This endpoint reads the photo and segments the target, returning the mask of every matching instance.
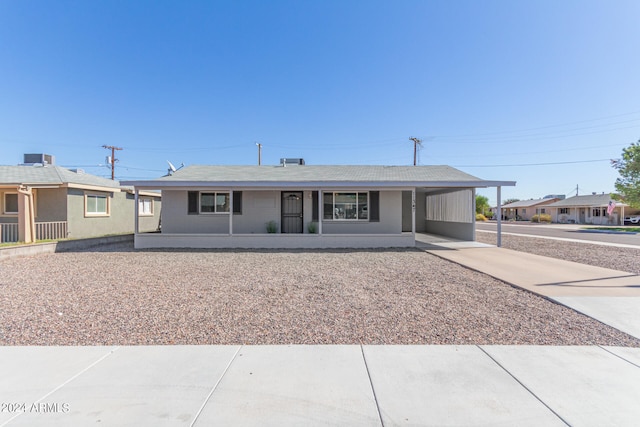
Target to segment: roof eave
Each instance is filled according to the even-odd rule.
[[[140,189],[168,189],[213,187],[222,188],[292,188],[297,187],[314,188],[335,187],[352,188],[366,187],[391,188],[422,187],[433,188],[480,188],[510,186],[516,186],[516,181],[486,181],[482,180],[474,181],[168,181],[152,180],[150,181],[122,181],[120,185],[131,186]]]

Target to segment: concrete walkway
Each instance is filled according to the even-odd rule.
[[[106,347],[0,347],[0,426],[218,426],[288,426],[311,425],[361,426],[450,425],[511,425],[636,426],[640,417],[640,348],[603,347],[499,346],[374,346],[367,345],[301,346],[148,346]],[[433,240],[419,243],[427,251],[527,289],[574,308],[633,335],[640,336],[640,283],[637,276],[483,245]]]

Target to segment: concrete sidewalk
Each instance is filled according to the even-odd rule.
[[[635,274],[546,257],[472,242],[426,242],[418,242],[418,246],[435,255],[489,275],[503,281],[546,297],[576,310],[640,339],[640,276]]]
[[[427,425],[573,425],[577,426],[636,425],[640,417],[640,348],[512,346],[351,346],[248,346],[80,347],[8,347],[0,349],[0,425],[19,426],[193,426],[265,426],[333,425],[366,426]]]

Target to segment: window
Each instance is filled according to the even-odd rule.
[[[323,218],[333,220],[369,220],[369,192],[334,192],[332,193],[324,193],[323,197],[324,211]]]
[[[230,198],[228,192],[224,193],[222,192],[201,192],[200,195],[200,213],[229,213],[229,202]]]
[[[149,197],[140,197],[138,200],[138,212],[139,216],[152,216],[153,214],[153,198]]]
[[[522,212],[523,215],[526,214],[526,208],[524,208],[523,207]]]
[[[105,216],[109,215],[109,198],[107,195],[93,194],[85,194],[85,216]]]
[[[569,214],[569,208],[559,208],[559,214]]]
[[[592,217],[608,216],[607,215],[606,208],[592,208]]]
[[[188,191],[187,208],[188,206],[187,213],[190,215],[195,215],[203,213],[207,214],[212,213],[225,213],[229,212],[229,192],[208,192]],[[233,214],[242,214],[242,191],[233,191]]]
[[[4,203],[3,214],[18,214],[18,193],[4,193]]]

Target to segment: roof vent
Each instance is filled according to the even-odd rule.
[[[38,153],[36,154],[24,154],[24,165],[32,166],[38,164],[45,165],[43,166],[50,165],[55,165],[55,157],[48,154]]]
[[[303,158],[282,158],[280,159],[280,163],[284,168],[288,165],[305,165],[305,162]]]

